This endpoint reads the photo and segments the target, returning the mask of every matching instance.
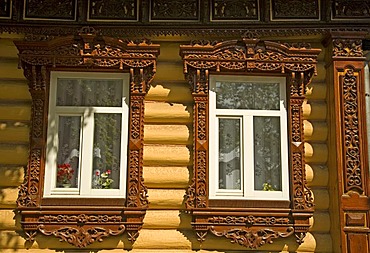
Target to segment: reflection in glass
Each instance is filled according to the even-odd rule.
[[[233,119],[227,118],[219,118],[219,189],[241,189],[241,166],[240,149],[240,119],[238,118]]]
[[[254,182],[255,190],[276,191],[282,191],[281,158],[280,119],[279,117],[255,117],[253,122],[254,136],[254,164],[255,173]]]
[[[216,82],[216,109],[240,109],[279,110],[280,92],[280,83],[262,83],[240,82]]]
[[[122,80],[118,79],[84,79],[58,78],[57,85],[57,106],[103,106],[107,107],[114,106],[122,106]]]
[[[68,187],[76,188],[78,183],[79,167],[79,158],[80,140],[81,120],[81,116],[59,116],[58,137],[58,142],[57,165],[57,180],[56,184],[58,188],[70,188]]]
[[[95,114],[94,133],[94,137],[92,181],[92,189],[119,189],[120,169],[121,139],[121,114]]]

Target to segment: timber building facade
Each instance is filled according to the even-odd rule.
[[[370,182],[369,178],[370,84],[370,1],[366,0],[142,0],[58,0],[2,0],[0,7],[0,252],[174,252],[179,253],[202,252],[331,252],[370,253]]]

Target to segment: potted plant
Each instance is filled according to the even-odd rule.
[[[74,171],[71,165],[72,164],[66,163],[62,164],[58,164],[57,169],[57,182],[62,186],[65,188],[67,188],[71,187],[71,181]]]

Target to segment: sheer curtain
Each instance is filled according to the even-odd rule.
[[[92,188],[97,189],[117,189],[119,186],[120,174],[121,130],[122,113],[97,113],[93,111],[93,107],[122,107],[122,80],[108,79],[88,79],[66,78],[58,78],[57,85],[57,105],[59,117],[58,131],[57,176],[57,187],[64,187],[60,180],[63,175],[60,171],[59,167],[71,166],[70,172],[64,170],[65,173],[71,173],[70,180],[71,187],[78,187],[79,180],[84,180],[84,178],[79,179],[82,170],[88,170],[92,175]],[[85,148],[91,149],[93,164],[92,168],[86,168],[83,159],[91,159],[81,157],[81,150]],[[85,131],[86,126],[84,117],[92,117],[94,120],[94,126],[93,135],[89,136],[90,131]],[[93,147],[89,147],[83,144],[85,138],[93,138]],[[72,107],[76,107],[76,111],[72,113],[68,109],[64,114],[63,109]]]
[[[246,180],[254,180],[254,190],[282,190],[281,175],[281,148],[280,125],[280,117],[268,116],[268,111],[280,110],[280,83],[228,82],[216,82],[216,113],[218,114],[219,140],[219,189],[241,189],[242,174],[240,170],[254,170],[254,178]],[[254,164],[249,161],[242,161],[241,153],[243,149],[249,152],[253,150]],[[253,128],[253,143],[243,143],[244,135],[248,135],[250,126]],[[245,115],[253,116],[253,123],[248,125],[245,121],[246,119]],[[233,112],[228,117],[227,113],[228,109]],[[265,111],[264,115],[258,112]],[[242,132],[239,128],[243,128]]]

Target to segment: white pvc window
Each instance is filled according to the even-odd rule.
[[[216,75],[210,77],[209,112],[209,142],[210,152],[209,157],[210,197],[216,199],[230,198],[235,199],[256,199],[285,200],[289,199],[288,164],[287,121],[286,98],[286,81],[284,77],[237,76],[220,76]]]
[[[127,168],[127,144],[129,112],[129,74],[103,73],[51,72],[49,106],[46,162],[45,167],[45,180],[44,197],[51,197],[125,197],[125,180]]]

